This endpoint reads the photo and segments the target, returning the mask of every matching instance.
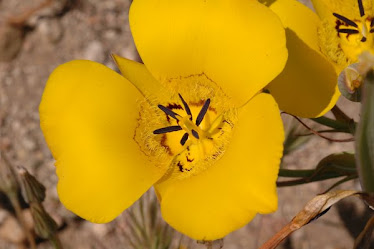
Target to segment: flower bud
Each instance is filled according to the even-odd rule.
[[[52,238],[57,230],[57,226],[58,227],[56,223],[52,218],[45,210],[41,204],[37,203],[32,203],[30,207],[32,216],[34,220],[35,226],[35,233],[42,238],[47,239]]]
[[[44,186],[33,176],[24,168],[23,167],[19,167],[18,169],[18,173],[21,184],[21,189],[22,195],[25,201],[29,204],[32,202],[35,202],[40,203],[44,201],[45,197],[45,192],[46,190]]]
[[[356,63],[349,66],[343,70],[340,74],[338,78],[338,86],[340,91],[342,95],[351,101],[356,102],[360,102],[361,100],[361,91],[363,79],[362,75],[360,73],[357,69],[359,65],[360,64]]]

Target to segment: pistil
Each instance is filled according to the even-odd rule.
[[[191,138],[194,142],[198,142],[198,140],[206,137],[205,133],[199,126],[202,122],[209,108],[210,104],[210,99],[207,99],[203,105],[194,123],[193,120],[192,114],[189,106],[180,94],[178,94],[181,100],[187,115],[182,117],[182,116],[178,114],[166,107],[162,105],[158,105],[159,109],[163,111],[166,115],[171,117],[176,120],[178,125],[170,126],[161,128],[153,131],[153,134],[162,134],[183,130],[186,131],[180,141],[180,145],[184,146],[188,139]]]

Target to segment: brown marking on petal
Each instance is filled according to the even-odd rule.
[[[234,127],[234,125],[231,121],[225,120],[223,120],[223,122],[228,124],[228,126],[229,124],[232,129]]]
[[[171,151],[169,146],[165,144],[167,143],[166,142],[167,138],[165,134],[162,134],[162,137],[160,143],[162,147],[163,145],[164,149],[165,147],[167,151],[170,156],[174,156],[173,155],[172,151]]]
[[[193,74],[192,74],[185,76],[181,76],[167,79],[167,82],[170,82],[174,80],[178,80],[179,78],[179,80],[186,79],[194,77],[198,76],[197,77],[205,76],[206,78],[207,79],[212,82],[215,83],[215,82],[206,75],[205,72],[201,72],[203,73]]]
[[[205,100],[201,100],[197,102],[190,102],[190,105],[198,107],[203,106],[203,105],[205,102]]]
[[[177,165],[179,167],[179,171],[182,172],[184,172],[183,164],[179,161]]]
[[[190,159],[186,154],[186,158],[187,162],[193,162],[195,159],[194,158]]]
[[[175,109],[180,110],[184,110],[182,106],[180,104],[174,103],[168,103],[168,105],[166,107],[171,110]]]
[[[136,139],[136,134],[138,133],[136,133],[139,127],[140,127],[141,113],[140,111],[139,113],[139,117],[137,119],[137,125],[134,130],[134,132],[133,139],[138,146],[142,153],[146,155],[147,156],[148,156],[146,152],[143,150],[142,149],[142,145],[141,147],[139,143]]]
[[[336,20],[336,24],[335,28],[337,31],[342,24],[343,24],[340,20]]]
[[[190,102],[189,105],[197,107],[199,107],[203,106],[206,100],[201,100],[197,102]],[[214,112],[216,115],[217,113],[217,112],[216,108],[212,107],[213,106],[209,106],[208,110]]]
[[[169,104],[165,107],[171,110],[183,110],[182,106],[178,104],[174,103],[167,103]],[[166,118],[168,123],[171,124],[171,120],[169,116],[165,114]]]
[[[213,157],[211,158],[216,159],[221,153],[221,151],[219,150],[211,156]]]
[[[188,172],[192,170],[192,168],[188,168],[190,169],[182,167],[185,166],[179,161],[177,165],[179,169],[180,172],[188,171]]]

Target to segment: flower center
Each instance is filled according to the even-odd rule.
[[[374,41],[373,37],[374,27],[374,18],[366,16],[362,7],[360,8],[361,18],[358,20],[352,20],[345,17],[336,13],[332,13],[337,19],[335,28],[337,32],[340,39],[340,43],[339,44],[347,57],[352,61],[355,61],[360,54],[364,51],[368,50],[373,52],[373,47]]]
[[[143,102],[143,107],[138,122],[138,126],[135,132],[134,140],[137,142],[143,152],[148,155],[151,160],[155,162],[162,160],[169,160],[169,170],[161,181],[169,178],[182,179],[195,175],[205,170],[212,165],[214,161],[219,159],[226,149],[231,136],[232,129],[236,120],[236,108],[230,106],[228,98],[217,85],[204,75],[195,75],[180,79],[171,80],[168,84],[173,91],[178,91],[174,94],[171,94],[171,99],[167,102],[163,102],[155,107]]]
[[[367,51],[374,53],[374,19],[372,9],[372,4],[369,0],[365,2],[366,12],[362,0],[358,0],[358,8],[352,11],[351,7],[344,3],[338,3],[342,13],[334,13],[332,14],[335,19],[334,23],[331,22],[332,19],[328,18],[322,21],[321,25],[318,30],[319,41],[322,52],[329,57],[334,62],[339,65],[340,69],[344,68],[349,65],[357,62],[359,56],[362,52]]]
[[[185,132],[180,141],[180,145],[184,146],[188,139],[192,137],[192,142],[197,143],[199,139],[211,138],[211,134],[207,131],[202,130],[199,126],[203,120],[209,108],[210,103],[210,99],[207,99],[201,109],[194,123],[190,107],[180,94],[178,94],[184,106],[187,116],[182,117],[182,116],[178,114],[166,107],[162,105],[157,106],[167,115],[175,119],[178,125],[174,126],[169,126],[155,130],[153,133],[156,134],[161,134],[183,130],[186,131]]]

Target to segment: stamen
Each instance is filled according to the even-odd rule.
[[[169,116],[173,117],[174,119],[178,120],[177,117],[178,116],[179,116],[178,114],[174,112],[162,105],[158,105],[159,110],[160,109]]]
[[[189,136],[189,134],[187,133],[185,133],[180,141],[181,145],[183,146],[186,142]]]
[[[198,132],[192,129],[192,134],[195,138],[199,139],[199,135]]]
[[[362,37],[361,42],[366,42],[367,38],[366,37]]]
[[[360,15],[361,17],[365,15],[364,9],[363,5],[362,0],[358,0],[359,9],[360,11]]]
[[[370,33],[374,33],[374,29],[372,29],[371,28]]]
[[[192,114],[190,109],[188,105],[185,101],[181,95],[182,94],[178,94],[185,108],[186,113],[189,115],[190,115],[190,120],[192,120]]]
[[[333,13],[334,16],[344,22],[350,26],[352,26],[358,28],[358,25],[353,21],[343,16],[336,13]]]
[[[179,126],[168,126],[170,127],[166,127],[158,129],[153,131],[153,134],[161,134],[177,131],[182,130],[183,129]]]
[[[338,29],[339,34],[340,33],[353,34],[357,34],[360,32],[358,30],[348,29]]]
[[[196,120],[196,124],[198,127],[201,123],[204,117],[208,110],[210,103],[210,99],[207,99],[202,108]]]
[[[371,27],[373,27],[374,25],[374,17],[371,21],[370,26]]]

